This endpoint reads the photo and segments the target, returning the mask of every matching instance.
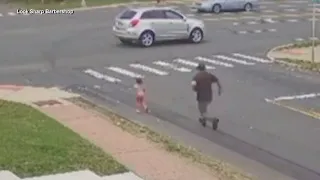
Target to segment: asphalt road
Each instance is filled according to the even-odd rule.
[[[195,146],[210,155],[225,159],[266,180],[281,179],[316,180],[320,179],[320,124],[319,120],[274,104],[265,102],[265,98],[271,99],[275,97],[320,92],[320,77],[314,74],[288,71],[268,61],[264,54],[274,46],[310,37],[309,4],[294,2],[279,5],[264,3],[260,12],[247,13],[233,12],[219,15],[203,14],[195,14],[186,6],[178,6],[182,11],[189,15],[204,19],[207,26],[207,34],[204,43],[196,45],[181,43],[164,43],[145,49],[121,45],[112,35],[113,17],[123,8],[77,12],[73,15],[11,16],[0,17],[0,55],[0,82],[46,86],[58,86],[82,92],[100,103],[111,107],[127,116],[134,117],[140,121],[160,131],[171,135],[187,144]],[[209,128],[204,129],[198,124],[195,98],[190,86],[190,81],[195,73],[193,64],[201,61],[207,61],[206,64],[216,69],[211,69],[221,80],[224,92],[222,96],[215,99],[210,110],[211,115],[218,116],[221,120],[219,132],[214,132]],[[134,101],[133,76],[144,75],[147,88],[151,111],[150,117],[133,114]],[[106,80],[94,78],[92,72],[103,74]],[[109,81],[118,80],[117,84]],[[154,68],[146,70],[146,66]],[[312,103],[318,105],[319,100]]]

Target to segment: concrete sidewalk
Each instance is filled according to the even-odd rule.
[[[88,139],[107,152],[111,154],[120,162],[125,165],[141,177],[150,180],[193,180],[197,179],[206,180],[215,180],[219,178],[192,162],[169,153],[160,147],[152,143],[144,138],[140,138],[129,133],[114,125],[108,118],[103,116],[96,112],[88,111],[64,99],[67,98],[79,97],[79,95],[63,91],[56,88],[41,88],[4,85],[0,86],[0,98],[2,99],[25,103],[31,105],[36,108],[54,118],[64,125]]]

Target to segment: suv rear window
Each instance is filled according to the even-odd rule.
[[[120,15],[120,17],[118,18],[123,19],[131,19],[135,16],[137,12],[136,12],[132,10],[128,10],[124,12]]]

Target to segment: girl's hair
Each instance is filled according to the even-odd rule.
[[[142,78],[136,78],[136,83],[138,84],[142,84],[143,83]]]

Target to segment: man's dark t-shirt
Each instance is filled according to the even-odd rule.
[[[193,81],[197,82],[196,83],[194,89],[197,94],[197,101],[204,102],[211,102],[212,100],[212,84],[217,82],[218,81],[217,77],[210,73],[205,71],[200,71],[194,76]]]

